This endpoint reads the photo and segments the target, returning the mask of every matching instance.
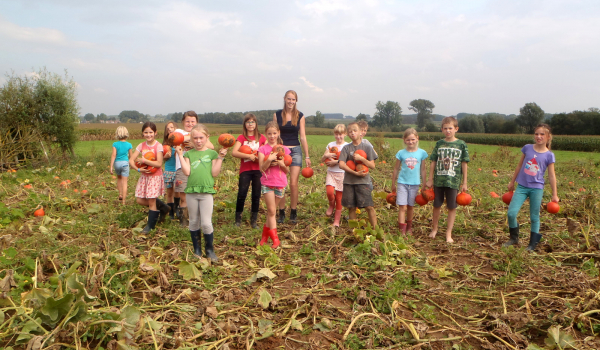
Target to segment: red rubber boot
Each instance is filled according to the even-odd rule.
[[[264,245],[268,240],[270,236],[269,234],[269,230],[271,230],[265,224],[263,228],[262,237],[259,243],[260,246]]]
[[[271,247],[272,249],[276,249],[279,247],[280,243],[280,241],[277,234],[277,228],[273,229],[271,229],[269,230],[269,234],[273,242],[273,244]]]

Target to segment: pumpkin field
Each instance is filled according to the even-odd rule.
[[[278,228],[282,246],[277,250],[257,245],[266,213],[261,200],[258,229],[250,229],[249,198],[240,228],[233,225],[240,163],[228,153],[216,185],[213,221],[218,262],[194,258],[189,232],[169,219],[147,235],[140,234],[147,217],[147,209],[135,204],[134,191],[139,174],[131,172],[126,206],[119,204],[115,177],[108,172],[112,140],[78,142],[75,160],[64,159],[0,173],[0,346],[6,349],[457,349],[600,349],[600,154],[555,151],[560,211],[554,215],[542,209],[540,231],[544,237],[535,252],[524,251],[529,239],[529,213],[527,201],[518,216],[521,229],[520,245],[501,248],[508,237],[506,206],[501,199],[520,156],[520,148],[469,144],[470,157],[468,181],[471,204],[458,207],[452,244],[446,243],[443,233],[430,240],[432,203],[415,207],[413,235],[398,234],[397,208],[384,200],[391,189],[395,154],[403,145],[401,139],[370,138],[380,156],[370,173],[374,183],[373,194],[379,227],[370,227],[364,210],[355,222],[344,219],[337,230],[325,213],[328,205],[324,187],[326,170],[319,160],[332,136],[310,135],[309,140],[314,176],[301,179],[297,225],[286,222]],[[423,140],[419,146],[430,153],[435,142]],[[439,232],[445,230],[446,212],[443,208]],[[544,204],[551,198],[546,184]],[[140,141],[130,140],[134,148]]]

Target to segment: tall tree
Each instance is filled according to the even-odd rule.
[[[427,122],[428,122],[433,118],[432,112],[435,106],[431,101],[424,99],[416,99],[412,101],[411,100],[409,109],[413,111],[417,112],[417,126],[421,129],[426,126]]]
[[[355,121],[359,121],[362,120],[367,121],[367,117],[366,114],[360,113],[359,113],[355,119]]]
[[[86,121],[91,123],[91,122],[95,121],[96,117],[91,113],[87,113],[84,117],[84,121],[85,119]]]
[[[525,132],[530,134],[534,132],[535,127],[543,120],[544,116],[544,111],[534,102],[527,103],[520,109],[520,113],[516,120],[517,124],[521,126],[525,131]]]
[[[133,111],[122,111],[119,115],[119,120],[122,122],[140,122],[146,119],[145,115],[135,110],[131,110]]]
[[[469,115],[458,121],[458,123],[460,132],[473,133],[484,133],[485,131],[484,123],[481,117],[476,115]]]
[[[104,113],[99,113],[101,114],[98,114],[96,118],[98,122],[104,121],[108,120],[108,116]]]
[[[323,114],[319,111],[317,111],[315,117],[314,115],[313,122],[315,127],[321,127],[323,126],[325,122],[325,118]]]
[[[402,122],[402,110],[398,102],[390,101],[383,103],[382,101],[378,101],[376,105],[376,111],[370,124],[372,126],[382,128],[392,128],[397,129],[401,126]]]

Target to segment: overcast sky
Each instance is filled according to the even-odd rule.
[[[461,112],[482,113],[488,112],[515,113],[527,102],[536,102],[548,113],[567,112],[600,106],[600,0],[486,1],[379,1],[375,0],[355,1],[328,0],[312,1],[122,1],[43,0],[14,1],[4,0],[0,2],[0,71],[7,73],[25,74],[45,66],[49,71],[61,73],[66,69],[79,85],[78,98],[82,114],[117,114],[121,111],[134,109],[152,115],[193,109],[199,113],[241,111],[282,108],[284,92],[290,88],[299,92],[298,108],[308,115],[316,113],[374,114],[376,101],[397,101],[407,115],[410,100],[419,98],[430,99],[436,106],[434,113],[449,115]]]

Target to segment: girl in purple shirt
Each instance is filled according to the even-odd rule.
[[[542,202],[544,183],[544,174],[548,169],[548,177],[552,191],[552,202],[558,202],[556,179],[554,167],[555,159],[554,155],[550,150],[552,136],[550,128],[547,124],[539,124],[534,131],[534,144],[527,144],[522,149],[523,154],[511,180],[508,185],[508,190],[514,193],[508,209],[508,218],[510,238],[503,246],[510,246],[518,243],[519,235],[519,226],[517,220],[517,215],[525,200],[529,197],[530,203],[530,218],[531,222],[530,243],[526,250],[533,251],[543,236],[539,233],[540,223],[540,207]],[[515,180],[518,184],[515,192]]]

